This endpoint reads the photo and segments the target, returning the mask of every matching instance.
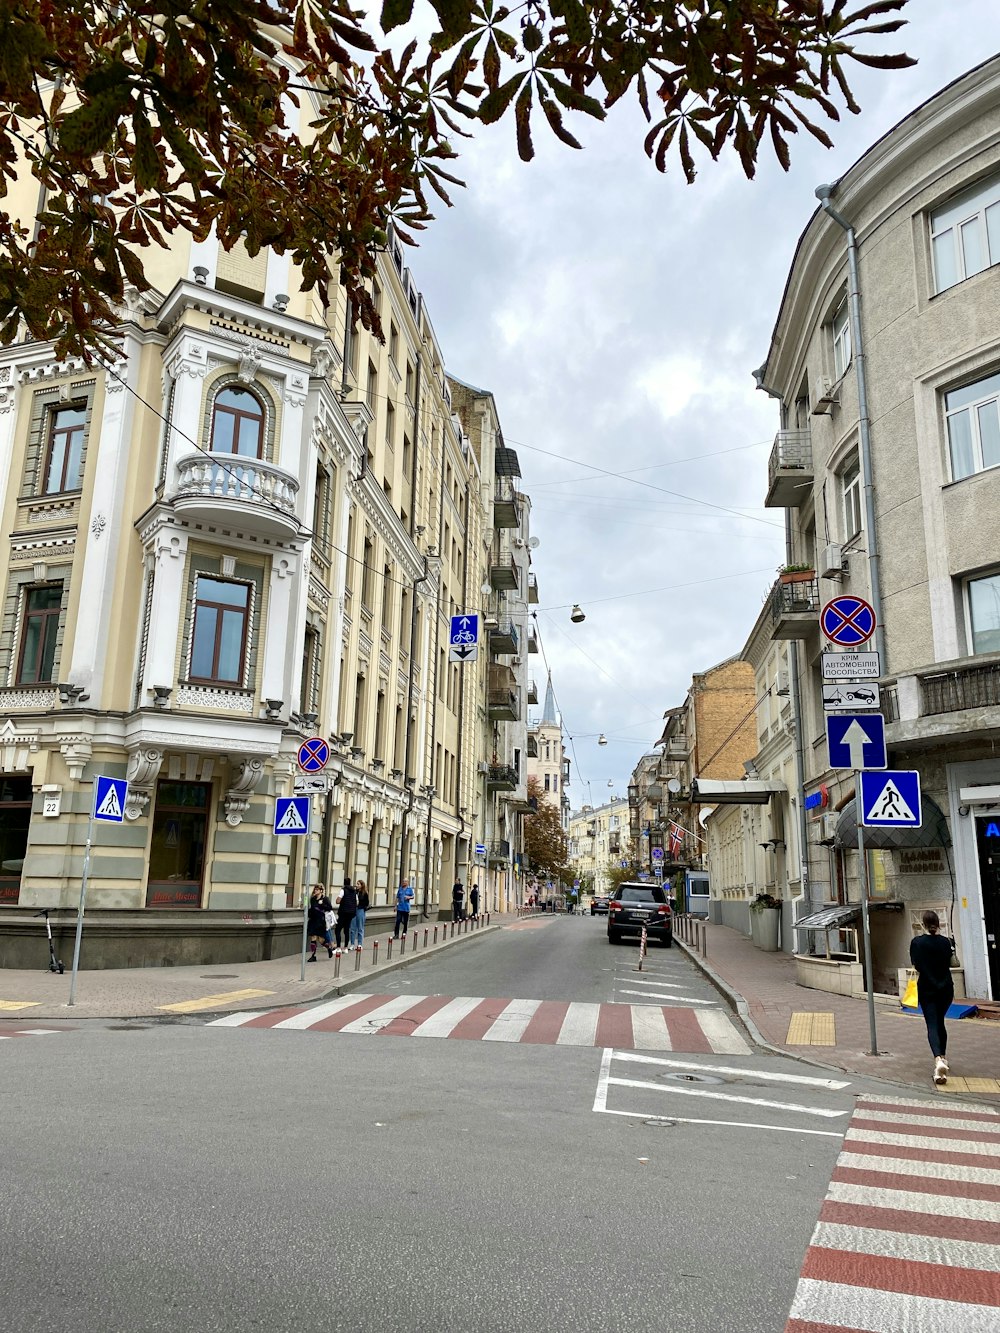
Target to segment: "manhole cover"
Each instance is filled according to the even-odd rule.
[[[647,1127],[658,1128],[676,1127],[676,1122],[672,1120],[657,1118],[643,1120],[642,1124]]]
[[[201,974],[201,979],[236,979],[239,974]]]
[[[715,1076],[700,1073],[686,1072],[664,1072],[657,1076],[662,1079],[692,1083],[709,1084],[721,1084],[724,1080]]]

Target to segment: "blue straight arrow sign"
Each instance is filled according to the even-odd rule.
[[[827,714],[826,722],[829,763],[831,769],[884,770],[887,766],[884,717],[877,713],[848,714]]]

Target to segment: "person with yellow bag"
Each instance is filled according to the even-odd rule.
[[[945,1016],[954,999],[954,990],[950,967],[954,946],[952,941],[941,934],[938,914],[931,909],[922,913],[922,922],[926,933],[914,937],[910,945],[910,961],[916,972],[916,998],[926,1023],[928,1040],[934,1059],[933,1082],[941,1086],[948,1081],[949,1067],[946,1057],[947,1039]],[[909,998],[911,982],[906,989],[903,1002],[907,1006]]]

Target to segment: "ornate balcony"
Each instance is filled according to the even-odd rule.
[[[771,638],[777,640],[803,640],[818,631],[820,604],[817,580],[814,573],[797,574],[792,581],[777,580],[771,590],[770,599],[772,623]]]
[[[301,530],[295,509],[299,484],[294,476],[272,463],[231,454],[198,452],[181,457],[177,462],[176,487],[170,498],[176,511],[212,524],[222,524],[242,532],[251,532],[279,539],[295,536]]]
[[[776,436],[769,460],[769,472],[768,488],[764,503],[765,507],[784,508],[796,508],[802,505],[809,495],[814,477],[811,444],[811,432],[807,429],[779,431]]]
[[[518,777],[516,769],[509,765],[489,764],[486,783],[488,790],[513,792],[518,786]]]

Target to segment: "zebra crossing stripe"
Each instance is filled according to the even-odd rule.
[[[589,1003],[503,998],[393,995],[354,992],[313,1006],[267,1012],[247,1011],[231,1013],[210,1021],[207,1026],[295,1031],[342,1032],[353,1035],[411,1036],[521,1044],[540,1044],[713,1054],[748,1054],[750,1049],[729,1017],[719,1011],[705,1012],[651,1004]]]
[[[905,1329],[914,1333],[987,1333],[1000,1327],[1000,1168],[995,1147],[1000,1131],[1000,1114],[991,1108],[863,1097],[857,1102],[802,1269],[785,1333],[817,1333],[821,1330]]]

